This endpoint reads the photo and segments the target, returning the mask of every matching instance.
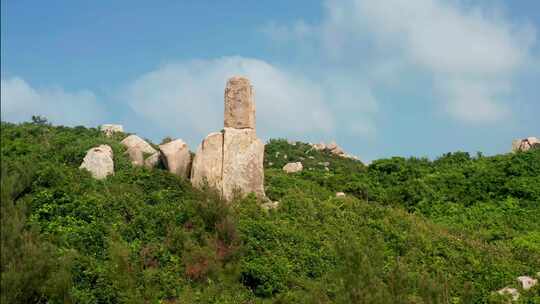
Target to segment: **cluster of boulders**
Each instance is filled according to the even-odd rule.
[[[532,148],[540,148],[540,140],[536,137],[529,137],[527,138],[521,139],[517,139],[512,142],[512,151],[514,152],[523,151],[527,151],[531,149]]]
[[[250,193],[254,193],[261,198],[265,197],[264,188],[264,172],[263,168],[264,146],[263,142],[257,137],[255,127],[255,111],[254,92],[249,80],[243,77],[231,77],[227,83],[224,96],[225,107],[224,116],[224,129],[220,132],[210,133],[199,146],[193,160],[188,145],[180,139],[173,140],[155,147],[136,135],[130,135],[120,142],[126,147],[126,152],[133,165],[154,168],[161,162],[165,168],[172,173],[185,178],[189,178],[194,186],[201,188],[207,185],[218,191],[224,199],[230,200],[236,195],[244,195]],[[103,145],[89,150],[81,167],[87,169],[96,178],[100,179],[114,173],[114,167],[112,159],[112,150],[109,146]],[[100,127],[107,137],[111,137],[115,132],[123,132],[123,126],[108,124]]]
[[[537,285],[540,278],[540,273],[539,271],[536,275],[539,279],[536,279],[532,277],[528,276],[520,276],[516,279],[519,284],[519,288],[523,290],[528,290],[532,288]],[[518,288],[509,287],[505,287],[497,291],[497,293],[504,296],[505,295],[510,295],[512,301],[516,301],[519,299],[520,295]]]
[[[358,157],[355,156],[347,153],[339,146],[334,142],[332,142],[328,144],[321,142],[322,143],[314,144],[310,144],[313,149],[319,151],[326,151],[337,156],[358,160]]]

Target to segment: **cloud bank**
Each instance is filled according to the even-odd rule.
[[[44,116],[52,122],[58,124],[73,126],[80,125],[94,126],[102,122],[106,115],[106,111],[98,101],[95,94],[87,90],[83,90],[75,92],[68,92],[63,89],[58,87],[37,89],[32,87],[24,80],[18,77],[13,77],[1,80],[1,114],[2,120],[16,122],[29,121],[33,115],[39,115]]]
[[[342,87],[335,87],[335,82],[324,85],[315,82],[300,74],[270,64],[262,60],[235,56],[209,60],[197,60],[167,64],[140,77],[124,89],[121,99],[126,101],[133,111],[150,123],[158,125],[165,130],[173,130],[174,135],[187,137],[192,141],[199,140],[211,131],[220,130],[223,126],[223,108],[224,90],[227,79],[235,74],[248,77],[254,86],[257,111],[257,129],[264,138],[279,137],[304,137],[311,134],[320,139],[329,138],[339,124],[335,119],[338,102],[351,96],[338,96],[335,91],[348,92]],[[364,99],[368,109],[375,106],[374,97],[369,95],[355,97]],[[354,127],[364,133],[368,133],[370,126],[362,128]]]
[[[262,31],[277,42],[304,41],[309,38],[318,40],[320,48],[326,50],[319,56],[325,56],[332,65],[346,65],[358,70],[356,74],[361,74],[361,70],[367,71],[372,85],[382,82],[394,81],[413,75],[427,75],[429,79],[422,79],[425,86],[434,88],[436,100],[447,114],[460,121],[468,123],[492,123],[507,118],[511,113],[510,103],[515,74],[529,65],[536,34],[533,26],[526,24],[516,24],[492,7],[466,5],[461,1],[423,0],[390,0],[386,1],[370,0],[330,0],[325,3],[325,18],[320,24],[308,25],[301,21],[297,21],[288,27],[270,23]]]

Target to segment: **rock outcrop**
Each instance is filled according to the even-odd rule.
[[[538,138],[534,137],[527,137],[529,138],[513,140],[512,145],[512,151],[514,152],[523,151],[527,151],[534,147],[536,147],[540,146],[540,141]]]
[[[300,172],[303,170],[303,166],[301,162],[290,162],[292,163],[287,163],[282,169],[284,172],[289,173],[293,173]]]
[[[264,203],[261,206],[262,209],[267,210],[277,209],[279,207],[280,203],[279,201],[268,201]]]
[[[88,170],[94,178],[99,179],[103,179],[110,175],[114,174],[113,152],[111,147],[107,145],[100,145],[100,146],[92,148],[88,150],[86,155],[84,158],[80,168]]]
[[[339,146],[334,142],[327,144],[320,142],[322,143],[316,144],[310,144],[314,150],[321,151],[326,151],[340,157],[348,158],[356,160],[358,160],[358,157],[354,156],[355,155],[348,154]]]
[[[107,137],[111,137],[114,133],[119,132],[125,132],[123,131],[123,127],[122,125],[114,124],[104,124],[100,126],[100,129]]]
[[[522,289],[527,290],[528,290],[533,287],[538,283],[538,280],[528,276],[519,276],[517,279],[517,280],[521,285]]]
[[[144,166],[147,168],[152,169],[157,167],[161,160],[161,154],[160,152],[156,152],[148,157],[144,160]]]
[[[233,199],[236,194],[242,196],[249,193],[254,193],[259,197],[264,197],[264,172],[263,168],[264,146],[261,140],[257,138],[255,127],[255,106],[253,96],[253,90],[248,79],[241,77],[232,77],[227,84],[225,92],[225,101],[224,128],[222,132],[209,134],[199,146],[193,161],[191,172],[191,181],[194,186],[200,187],[206,184],[214,188],[227,200]]]
[[[255,129],[255,107],[253,90],[248,79],[243,77],[233,77],[228,80],[225,91],[224,98],[225,103],[224,118],[224,126],[228,128],[245,129],[243,128]]]
[[[188,145],[181,139],[177,139],[170,142],[158,146],[161,153],[161,158],[166,169],[173,174],[186,178],[190,177],[189,176],[191,163],[191,156]]]
[[[538,279],[533,278],[529,276],[519,276],[516,280],[519,284],[519,288],[515,288],[508,286],[503,288],[497,291],[498,294],[505,296],[505,295],[509,295],[510,296],[512,301],[516,301],[520,298],[520,294],[519,290],[523,290],[526,291],[532,288],[538,284]],[[540,272],[536,274],[539,279],[540,277]]]
[[[512,301],[516,301],[518,300],[520,295],[519,291],[515,288],[506,287],[496,292],[500,294],[501,295],[510,295],[512,299]]]
[[[159,152],[150,145],[150,144],[138,136],[136,135],[131,135],[120,141],[127,149],[126,153],[127,153],[133,165],[139,166],[157,164],[157,161],[153,161],[146,162],[146,159],[152,157],[152,160],[156,160],[156,156],[159,160],[159,155],[154,155]]]
[[[222,193],[222,183],[223,149],[223,134],[219,132],[215,132],[209,134],[202,142],[199,146],[193,160],[191,174],[191,183],[196,187],[200,188],[206,184]]]
[[[226,200],[232,199],[237,190],[241,195],[253,192],[260,197],[264,197],[264,170],[263,166],[264,150],[264,143],[257,137],[254,129],[245,129],[225,128],[223,134],[224,138],[223,147],[223,168],[222,179],[223,195]]]

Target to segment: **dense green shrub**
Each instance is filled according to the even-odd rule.
[[[163,171],[132,167],[119,141],[127,135],[119,133],[108,139],[96,129],[55,127],[38,116],[31,123],[15,124],[1,123],[2,188],[2,302],[11,303],[398,303],[485,303],[499,301],[491,292],[513,283],[517,275],[532,274],[540,270],[540,150],[487,157],[458,152],[446,154],[433,161],[423,158],[394,158],[378,160],[367,166],[358,161],[338,157],[303,143],[290,144],[285,140],[270,140],[265,149],[265,190],[268,198],[281,202],[278,210],[263,210],[254,195],[226,204],[211,189],[195,190],[189,182]],[[89,173],[78,168],[87,150],[99,144],[109,144],[114,150],[115,175],[103,180],[93,180]],[[302,172],[286,175],[280,168],[289,161],[300,161],[305,165]],[[523,303],[538,303],[537,288],[522,296]],[[345,198],[334,197],[339,190],[347,193]]]

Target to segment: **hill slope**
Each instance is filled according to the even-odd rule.
[[[164,171],[132,167],[119,142],[125,135],[106,138],[97,129],[56,127],[41,122],[16,125],[3,122],[1,127],[2,185],[2,303],[386,303],[485,303],[498,301],[490,292],[512,284],[517,276],[540,272],[540,150],[492,157],[471,157],[465,153],[450,153],[436,160],[395,158],[378,160],[366,167],[360,162],[312,150],[308,144],[272,140],[267,144],[265,162],[266,193],[271,199],[280,201],[279,209],[264,211],[253,196],[226,204],[209,190],[201,191],[192,188],[190,183]],[[86,150],[100,144],[108,144],[114,149],[115,175],[101,181],[92,179],[89,173],[78,169]],[[305,170],[296,174],[285,174],[280,168],[288,161],[303,161]],[[539,287],[521,296],[523,303],[540,303]],[[337,190],[348,194],[343,198],[334,197]]]

